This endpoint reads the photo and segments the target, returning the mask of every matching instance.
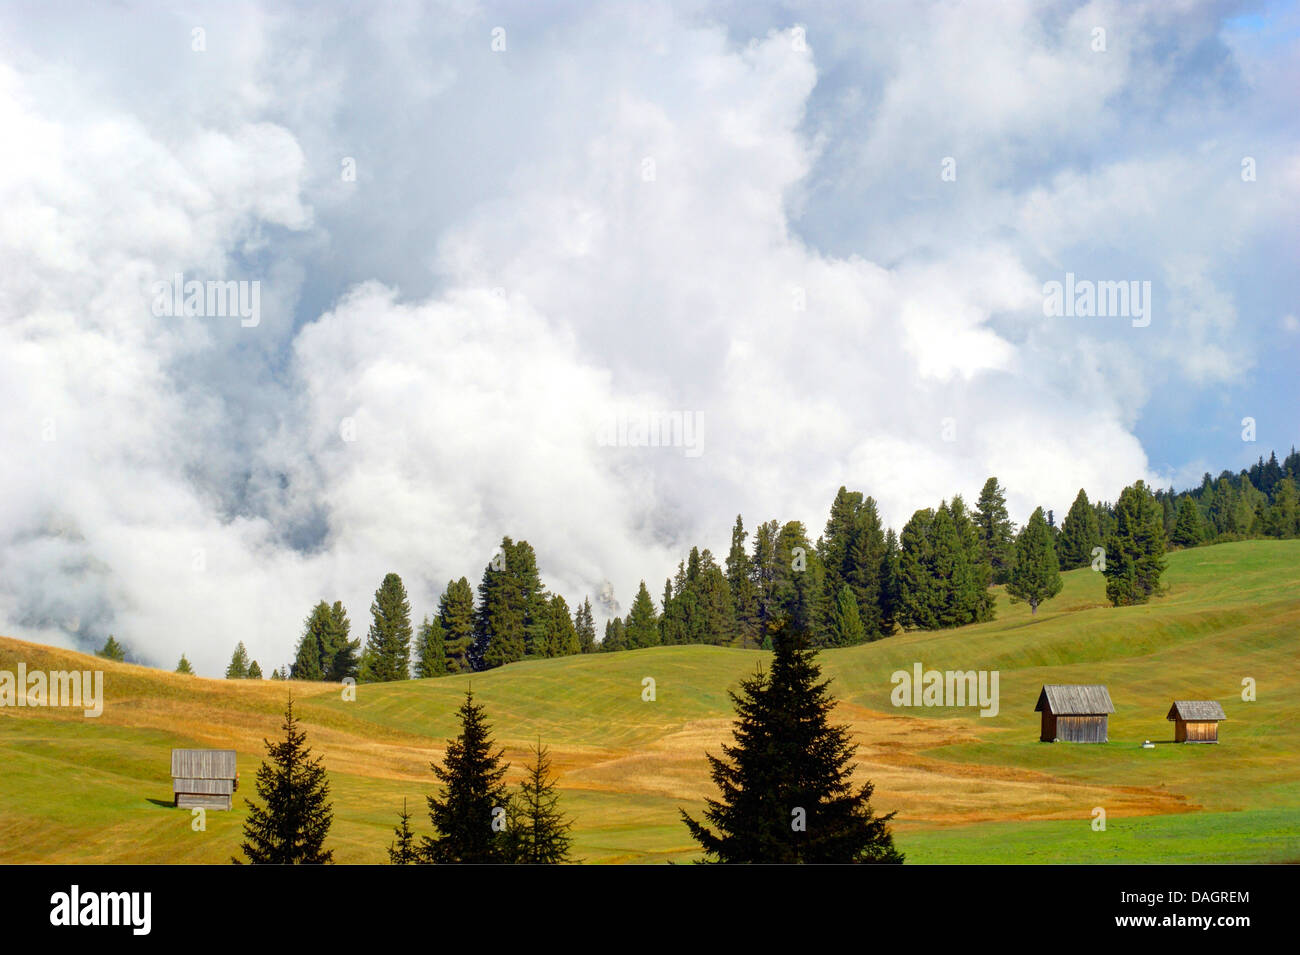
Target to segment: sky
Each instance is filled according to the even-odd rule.
[[[239,640],[266,671],[289,661],[313,603],[342,599],[363,638],[374,591],[388,571],[403,576],[417,623],[454,577],[477,582],[505,534],[535,546],[545,585],[574,605],[591,595],[599,620],[628,606],[642,578],[655,595],[693,544],[725,556],[732,521],[802,520],[815,539],[841,484],[874,496],[889,525],[999,477],[1017,523],[1041,505],[1063,515],[1079,489],[1107,501],[1136,479],[1182,488],[1299,443],[1300,14],[1295,4],[1180,2],[1005,3],[776,3],[6,4],[0,7],[0,634],[85,650],[114,633],[139,661],[170,668],[184,652],[201,674],[219,676]],[[1096,306],[1051,311],[1051,284],[1108,288]],[[215,288],[243,294],[243,312],[207,295]],[[652,443],[647,423],[681,423]]]

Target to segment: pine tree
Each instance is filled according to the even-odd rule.
[[[225,679],[244,679],[248,677],[249,659],[245,644],[241,641],[237,645],[225,674]]]
[[[283,681],[287,678],[283,668],[273,670],[270,679],[273,681]]]
[[[996,584],[1005,583],[1009,576],[1014,542],[1014,531],[1006,506],[1005,489],[1000,486],[996,477],[989,477],[982,489],[977,502],[974,520],[979,532],[982,560],[989,565],[991,572],[991,581]]]
[[[388,573],[378,589],[371,607],[372,622],[368,632],[362,676],[365,682],[387,682],[410,679],[410,645],[412,634],[409,603],[404,585],[397,573]]]
[[[431,621],[426,615],[416,637],[414,652],[414,676],[418,679],[432,678],[446,675],[448,671],[443,627],[436,617]]]
[[[777,542],[780,532],[780,524],[773,520],[759,524],[754,536],[753,552],[751,558],[751,576],[755,596],[756,612],[756,636],[760,643],[764,642],[776,620],[775,592],[779,572],[777,550]]]
[[[462,732],[454,739],[448,740],[443,766],[433,763],[430,767],[443,786],[439,796],[427,798],[434,835],[421,838],[420,860],[429,863],[496,863],[508,861],[508,837],[502,834],[511,799],[503,780],[509,765],[501,762],[503,751],[492,752],[494,745],[482,706],[473,702],[472,692],[467,691],[466,699],[458,711]]]
[[[581,653],[589,653],[597,649],[595,635],[595,628],[590,599],[585,597],[583,604],[578,609],[575,619],[575,628],[578,638]]]
[[[1013,602],[1027,602],[1031,608],[1031,615],[1035,615],[1040,604],[1056,596],[1063,586],[1052,538],[1041,507],[1035,511],[1017,538],[1012,569],[1006,588]]]
[[[455,581],[449,581],[439,601],[438,620],[443,630],[448,672],[453,673],[471,672],[471,651],[474,640],[475,614],[473,590],[467,578],[463,577]]]
[[[96,654],[98,657],[119,662],[124,662],[126,658],[126,652],[124,647],[116,641],[114,636],[110,634],[104,645]]]
[[[263,679],[263,673],[257,661],[253,660],[250,664],[248,669],[247,678],[253,680],[259,680]]]
[[[175,671],[178,674],[182,674],[193,675],[194,672],[190,663],[184,654],[182,654]]]
[[[782,526],[776,541],[776,569],[771,598],[770,619],[777,620],[789,619],[792,626],[805,633],[814,634],[824,620],[822,602],[825,598],[822,563],[808,538],[803,522],[791,521]]]
[[[268,755],[257,771],[256,790],[262,806],[246,799],[248,814],[244,824],[244,841],[241,847],[249,862],[256,864],[332,864],[332,851],[323,847],[333,816],[328,798],[330,785],[320,757],[313,759],[289,699],[282,726],[284,739],[275,743],[264,740]]]
[[[571,824],[558,808],[559,794],[556,788],[556,779],[551,776],[549,753],[539,742],[533,749],[534,758],[516,796],[511,800],[506,831],[507,855],[512,862],[520,864],[560,864],[569,862]]]
[[[898,536],[891,527],[885,537],[885,551],[881,561],[880,582],[880,636],[890,636],[899,625],[900,599],[899,585],[900,561],[900,550]]]
[[[695,585],[702,642],[714,645],[730,645],[736,633],[736,617],[731,587],[722,569],[715,564],[710,556],[705,563]]]
[[[894,846],[888,823],[894,813],[876,817],[870,805],[871,783],[855,791],[852,781],[854,746],[849,728],[829,722],[835,703],[807,645],[808,639],[781,620],[770,635],[776,648],[771,671],[741,681],[740,693],[730,694],[737,710],[733,745],[723,745],[723,757],[707,756],[721,797],[707,800],[703,823],[681,811],[683,821],[710,861],[728,863],[810,863],[903,862]]]
[[[1100,546],[1102,540],[1096,511],[1089,502],[1085,491],[1081,487],[1065,519],[1059,540],[1058,559],[1062,569],[1072,569],[1089,566],[1093,558],[1091,553],[1095,547]]]
[[[1201,543],[1203,534],[1202,523],[1198,507],[1189,494],[1182,498],[1170,538],[1172,544],[1182,547],[1192,547]]]
[[[1105,571],[1107,596],[1115,606],[1147,603],[1151,596],[1160,592],[1160,579],[1166,565],[1164,557],[1164,535],[1157,503],[1144,482],[1140,481],[1124,489],[1115,507],[1116,529],[1105,545]]]
[[[940,604],[939,585],[933,574],[934,559],[932,537],[932,530],[936,515],[933,509],[917,510],[903,528],[900,538],[897,584],[898,592],[897,620],[902,627],[933,629],[939,626],[937,608]]]
[[[404,798],[403,808],[399,815],[399,825],[394,828],[395,841],[389,846],[388,853],[390,863],[396,865],[408,865],[417,863],[419,859],[419,853],[414,841],[414,834],[410,827],[411,814]]]

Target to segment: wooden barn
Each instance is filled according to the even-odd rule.
[[[173,749],[171,756],[171,772],[173,779],[174,805],[178,807],[232,810],[233,794],[237,787],[236,752],[229,750],[205,750]]]
[[[1220,704],[1215,701],[1174,701],[1166,719],[1175,722],[1175,741],[1181,743],[1218,743],[1217,724],[1227,718]]]
[[[1034,711],[1042,713],[1040,740],[1049,742],[1060,741],[1094,743],[1108,742],[1108,715],[1115,711],[1106,687],[1101,685],[1044,685]]]

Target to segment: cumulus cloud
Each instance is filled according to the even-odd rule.
[[[505,534],[534,544],[547,586],[606,615],[628,605],[642,577],[654,594],[693,543],[724,553],[732,520],[803,519],[815,537],[841,483],[872,493],[895,528],[916,510],[1000,476],[1018,520],[1040,504],[1063,512],[1080,486],[1102,499],[1150,471],[1138,430],[1143,408],[1166,382],[1223,386],[1239,379],[1257,351],[1220,248],[1226,234],[1244,256],[1277,231],[1297,178],[1273,178],[1242,205],[1234,149],[1163,132],[1155,152],[1116,152],[1114,135],[1192,67],[1173,55],[1214,38],[1212,14],[1175,28],[1152,6],[1092,4],[1072,9],[933,7],[904,20],[789,23],[748,10],[729,23],[664,4],[570,11],[558,19],[465,6],[441,18],[398,5],[345,26],[244,9],[206,22],[207,50],[196,61],[184,12],[143,33],[140,65],[75,41],[85,72],[59,67],[45,24],[13,15],[12,44],[0,51],[0,126],[17,148],[0,159],[0,440],[0,633],[85,646],[113,631],[146,661],[170,666],[183,650],[203,673],[218,674],[237,639],[268,669],[287,660],[311,603],[342,598],[362,636],[372,592],[389,570],[404,576],[418,620],[452,577],[476,580]],[[1147,329],[1043,319],[1042,284],[1068,269],[1094,279],[1154,278],[1165,309]],[[262,321],[152,315],[149,287],[175,275],[261,282]],[[608,440],[611,419],[688,421],[699,443]],[[1202,97],[1217,109],[1240,85],[1230,69]],[[188,64],[169,94],[157,84],[158,63]],[[1110,24],[1106,60],[1088,46],[1094,21]],[[956,156],[957,180],[940,179],[942,157]],[[504,22],[506,51],[491,50],[491,29]],[[1260,59],[1238,41],[1224,57]]]

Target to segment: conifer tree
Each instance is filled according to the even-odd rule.
[[[991,581],[996,584],[1005,583],[1009,576],[1014,542],[1014,531],[1006,506],[1005,489],[1000,486],[996,477],[990,477],[984,484],[977,501],[974,521],[978,529],[982,560],[989,565],[991,572]]]
[[[616,651],[628,649],[626,641],[625,626],[622,618],[614,617],[606,622],[603,638],[598,649],[602,651]]]
[[[448,671],[443,627],[436,617],[431,621],[426,615],[417,633],[414,650],[414,674],[417,679],[431,678],[446,675]]]
[[[730,584],[721,568],[710,557],[705,563],[695,584],[701,642],[716,645],[729,645],[736,633],[736,617]]]
[[[274,743],[264,740],[268,755],[256,773],[256,789],[261,805],[247,799],[248,814],[244,823],[244,841],[241,847],[248,861],[255,864],[332,864],[332,850],[323,848],[332,820],[328,779],[320,757],[313,759],[289,699],[282,726],[283,739]]]
[[[175,671],[178,674],[182,674],[193,675],[194,672],[190,663],[184,654],[182,654]]]
[[[519,864],[560,864],[569,862],[571,824],[559,809],[559,794],[556,787],[557,780],[551,775],[549,753],[539,742],[533,749],[534,758],[516,796],[511,799],[508,811],[509,820],[506,830],[507,855],[512,862]]]
[[[324,680],[339,683],[348,678],[356,679],[359,675],[360,639],[350,640],[350,620],[346,610],[340,601],[335,601],[330,610],[331,625],[323,634],[320,650],[320,661]]]
[[[240,641],[232,655],[232,659],[226,670],[225,677],[229,679],[244,679],[248,677],[249,659],[244,643]]]
[[[790,521],[781,527],[776,542],[776,567],[771,599],[772,606],[769,612],[776,614],[775,620],[789,619],[792,626],[807,634],[814,634],[824,619],[822,602],[825,598],[822,565],[801,521]]]
[[[1170,538],[1172,544],[1182,547],[1193,547],[1202,542],[1202,523],[1198,507],[1189,494],[1182,498]]]
[[[625,622],[625,636],[627,648],[634,649],[658,645],[660,641],[657,614],[644,580],[642,580],[637,594]]]
[[[738,513],[732,532],[731,545],[726,561],[726,575],[731,592],[735,618],[735,630],[743,648],[758,643],[758,626],[757,598],[751,573],[751,563],[745,549],[747,535],[741,517]],[[665,613],[668,608],[665,601]]]
[[[471,652],[474,640],[475,616],[473,590],[467,578],[463,577],[455,581],[449,581],[439,602],[438,620],[443,629],[448,671],[453,674],[472,671]]]
[[[503,780],[509,764],[501,761],[503,750],[493,751],[494,745],[483,707],[473,702],[472,692],[467,691],[465,701],[457,712],[462,726],[459,735],[448,741],[443,767],[433,762],[431,768],[442,785],[439,795],[427,798],[434,835],[421,838],[420,860],[429,864],[509,862],[509,844],[504,825],[510,805],[510,797]]]
[[[899,574],[900,551],[898,536],[891,527],[887,532],[885,540],[885,549],[881,560],[880,583],[880,636],[890,636],[899,624],[898,616],[900,611]]]
[[[780,532],[780,525],[775,519],[760,524],[755,531],[751,564],[751,577],[755,596],[757,629],[756,636],[762,643],[776,622],[777,609],[775,599],[775,592],[780,571],[778,566],[777,543]]]
[[[1031,608],[1031,615],[1035,615],[1040,604],[1056,596],[1063,587],[1051,534],[1040,506],[1035,511],[1017,538],[1011,572],[1006,588],[1013,602],[1027,602]]]
[[[551,597],[548,604],[547,634],[545,644],[545,655],[552,657],[572,655],[581,652],[579,638],[566,600],[560,595],[556,594]]]
[[[1160,579],[1166,565],[1164,556],[1165,544],[1161,518],[1157,503],[1144,482],[1140,480],[1133,485],[1125,488],[1115,506],[1116,529],[1105,545],[1105,571],[1107,596],[1115,607],[1146,603],[1151,596],[1160,592]]]
[[[836,601],[831,623],[831,638],[827,644],[831,646],[852,646],[867,641],[867,634],[860,617],[856,598],[851,587],[847,583],[842,585]]]
[[[272,671],[271,680],[276,681],[283,681],[287,678],[283,667]]]
[[[362,676],[364,682],[387,682],[410,679],[410,646],[412,634],[409,603],[404,585],[397,573],[388,573],[378,588],[371,606],[372,622],[368,631]]]
[[[257,661],[253,660],[250,664],[248,669],[247,678],[253,680],[259,680],[263,679],[263,673]]]
[[[106,659],[118,662],[124,662],[126,658],[126,652],[124,647],[120,643],[116,641],[114,636],[110,634],[104,645],[96,654],[96,656]]]
[[[527,541],[515,542],[504,536],[500,552],[487,564],[479,590],[479,604],[475,619],[475,640],[471,653],[476,669],[491,668],[520,660],[544,640],[546,620],[547,596],[542,589],[534,551]]]
[[[583,604],[579,607],[575,617],[575,629],[578,637],[580,653],[589,653],[596,649],[595,628],[590,599],[585,597]]]
[[[411,814],[408,810],[405,798],[402,810],[399,814],[399,825],[394,828],[395,841],[389,845],[388,854],[390,863],[396,865],[405,865],[416,864],[419,860],[419,854],[414,839],[414,834],[410,827]]]
[[[334,620],[329,606],[323,599],[315,605],[304,623],[303,633],[297,648],[291,669],[292,679],[308,681],[322,681],[326,678],[321,659],[322,645],[329,638],[327,634],[334,628]]]
[[[793,630],[787,621],[779,622],[770,635],[775,648],[771,671],[743,680],[739,693],[730,694],[737,710],[733,744],[723,746],[722,757],[707,756],[720,798],[707,800],[702,822],[680,812],[691,835],[703,848],[707,861],[730,863],[822,863],[903,862],[903,857],[894,847],[888,824],[894,813],[876,817],[870,804],[871,783],[855,790],[852,780],[854,746],[849,728],[829,722],[835,702],[808,646],[807,635]]]
[[[1081,488],[1065,518],[1058,543],[1058,561],[1062,569],[1072,569],[1089,566],[1092,560],[1092,550],[1101,544],[1101,534],[1096,510],[1089,502],[1085,490]]]

